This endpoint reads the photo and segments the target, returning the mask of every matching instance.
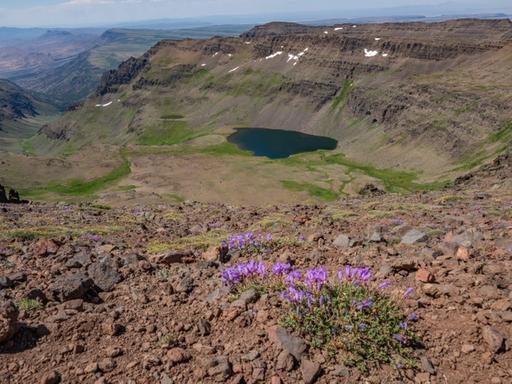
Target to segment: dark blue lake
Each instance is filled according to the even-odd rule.
[[[277,159],[286,158],[294,154],[319,150],[334,150],[337,146],[337,140],[327,137],[306,134],[294,131],[280,130],[261,128],[240,128],[227,138],[229,142],[235,144],[241,149],[253,152],[257,156],[265,156],[272,159]]]

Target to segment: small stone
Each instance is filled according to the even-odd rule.
[[[457,260],[465,261],[466,262],[470,260],[470,254],[469,250],[465,247],[461,246],[459,246],[456,251],[455,256]]]
[[[260,355],[260,353],[258,351],[254,350],[246,354],[241,357],[243,361],[249,362],[253,361],[259,357]]]
[[[4,301],[0,303],[0,344],[1,344],[9,340],[17,331],[19,326],[18,322],[18,318],[19,312],[15,304],[11,301]]]
[[[436,371],[431,361],[424,355],[420,357],[421,364],[424,371],[429,373],[430,374],[434,375],[436,372]]]
[[[303,379],[305,384],[311,384],[315,382],[318,377],[320,373],[321,368],[319,364],[306,359],[304,359],[301,364],[301,370]]]
[[[248,304],[254,303],[258,300],[259,296],[258,292],[253,288],[250,288],[242,293],[238,299],[231,304],[235,307],[237,307],[246,308]]]
[[[108,292],[112,291],[115,285],[121,281],[121,276],[117,270],[117,268],[109,257],[105,257],[105,258],[90,265],[88,269],[88,273],[94,283],[94,285],[104,292]]]
[[[86,295],[87,291],[93,287],[93,281],[82,272],[78,272],[76,273],[70,273],[58,277],[50,287],[53,296],[57,301],[64,302],[70,300],[83,298]]]
[[[208,336],[211,332],[211,325],[209,321],[205,319],[200,319],[197,326],[198,328],[199,335],[203,337],[206,336]]]
[[[295,360],[293,356],[285,350],[282,350],[278,356],[276,364],[276,369],[280,371],[285,371],[289,372],[292,371],[295,365]]]
[[[123,349],[122,349],[118,347],[109,347],[106,351],[106,353],[108,357],[115,358],[121,356],[123,353]]]
[[[484,340],[490,348],[491,352],[496,353],[503,352],[505,349],[505,343],[506,339],[504,335],[495,328],[490,326],[484,326],[481,331],[482,332],[482,336]]]
[[[472,352],[475,351],[475,347],[473,345],[469,344],[464,344],[461,349],[462,353],[467,354]]]
[[[273,343],[278,345],[300,361],[303,355],[307,349],[307,345],[303,339],[299,337],[291,335],[286,329],[279,327],[271,327],[268,331],[269,338]]]
[[[167,357],[170,363],[174,365],[186,362],[190,360],[192,356],[188,352],[181,348],[176,347],[171,349],[167,352]]]
[[[434,275],[427,270],[425,269],[420,269],[416,272],[415,277],[416,281],[424,283],[431,283],[435,281]]]
[[[43,377],[40,382],[42,384],[59,384],[61,381],[61,376],[59,372],[57,371],[53,371],[43,376]]]
[[[98,363],[94,362],[89,364],[84,368],[84,372],[87,373],[95,373],[99,371]]]
[[[341,249],[345,249],[349,248],[353,246],[354,242],[348,235],[344,234],[341,234],[337,236],[333,242],[334,246]]]
[[[98,362],[98,366],[99,370],[105,373],[110,372],[115,369],[117,365],[115,361],[113,359],[109,358],[105,358]]]
[[[428,235],[416,229],[413,229],[409,231],[402,237],[401,242],[403,244],[411,245],[420,242],[424,242],[428,239]]]

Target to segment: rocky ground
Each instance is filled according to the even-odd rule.
[[[505,173],[502,166],[486,170],[487,182],[471,183],[476,176],[458,182],[458,187],[440,192],[352,198],[331,205],[247,208],[185,202],[180,205],[118,209],[92,205],[0,204],[0,383],[16,383],[266,383],[375,383],[398,382],[431,383],[507,383],[512,379],[512,192],[509,167]],[[375,368],[367,374],[341,364],[322,351],[306,347],[305,341],[280,328],[277,322],[284,306],[275,298],[248,294],[232,303],[219,275],[223,268],[245,258],[235,253],[228,258],[217,248],[223,238],[250,230],[272,235],[273,249],[256,257],[269,261],[288,261],[303,268],[322,264],[333,270],[344,264],[372,267],[377,279],[389,279],[393,295],[413,286],[414,292],[400,304],[419,315],[414,327],[422,343],[415,351],[416,369]]]

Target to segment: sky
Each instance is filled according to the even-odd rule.
[[[270,16],[295,15],[300,19],[313,18],[359,17],[384,15],[388,16],[395,11],[395,15],[414,14],[422,14],[432,16],[447,12],[454,13],[481,13],[504,12],[512,14],[512,0],[382,0],[212,0],[0,0],[0,26],[78,27],[111,25],[122,22],[169,18],[192,18],[221,15],[266,15]]]

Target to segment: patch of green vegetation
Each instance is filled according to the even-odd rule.
[[[334,99],[331,107],[332,109],[336,109],[341,105],[343,107],[349,94],[352,88],[353,83],[349,80],[345,79],[343,82],[340,90]]]
[[[281,182],[284,188],[292,191],[301,192],[307,192],[310,196],[318,198],[322,200],[329,201],[333,201],[339,198],[339,194],[331,190],[323,188],[313,184],[305,182],[299,182],[291,180],[282,180]]]
[[[167,211],[163,216],[164,219],[168,221],[177,221],[183,217],[184,216],[180,213],[173,211]]]
[[[26,240],[34,240],[40,238],[56,238],[69,236],[72,237],[79,237],[87,233],[92,233],[100,235],[106,235],[121,231],[124,227],[116,226],[100,226],[96,225],[90,226],[84,225],[86,226],[56,226],[34,227],[28,227],[12,229],[5,229],[0,232],[0,239],[11,240],[9,239]]]
[[[23,154],[28,155],[30,156],[35,154],[35,150],[32,141],[29,140],[31,139],[25,139],[20,142],[20,146],[22,150]]]
[[[504,125],[502,129],[501,129],[497,132],[489,136],[488,141],[492,143],[502,142],[503,143],[507,143],[511,141],[512,141],[512,120]]]
[[[45,187],[36,189],[28,192],[27,195],[36,194],[43,192],[47,192],[75,196],[86,196],[91,195],[118,181],[129,174],[131,172],[130,163],[127,159],[123,159],[123,163],[106,175],[92,180],[72,180],[64,184],[58,184],[54,183],[50,184]]]
[[[160,124],[156,126],[146,128],[143,134],[138,137],[137,143],[141,145],[155,146],[172,145],[182,143],[203,135],[203,133],[196,132],[189,128],[185,121],[173,120],[165,120],[160,122]]]
[[[180,114],[172,113],[170,114],[165,114],[161,116],[161,119],[168,120],[176,120],[185,118],[186,117]]]
[[[253,224],[250,229],[253,231],[261,230],[266,231],[272,230],[276,230],[284,228],[287,226],[291,225],[291,221],[284,215],[275,213],[277,214],[271,214],[264,217],[260,220]]]
[[[205,154],[217,156],[252,156],[251,152],[240,149],[239,147],[232,143],[224,142],[219,144],[208,146],[204,148],[201,148],[198,152]]]
[[[387,191],[392,192],[404,192],[436,190],[440,189],[446,185],[448,181],[441,181],[429,183],[417,183],[416,181],[418,177],[416,173],[411,171],[404,171],[382,168],[378,168],[368,164],[362,164],[349,159],[344,154],[336,154],[334,155],[322,155],[323,162],[330,164],[337,164],[342,165],[348,168],[350,172],[357,171],[376,179],[380,180],[384,185]]]
[[[311,292],[308,300],[304,299],[297,303],[292,301],[280,321],[281,325],[297,333],[303,337],[315,348],[321,348],[325,350],[333,357],[340,357],[345,365],[356,367],[364,372],[368,372],[370,368],[377,367],[383,364],[401,365],[407,367],[415,366],[412,347],[416,341],[416,337],[406,322],[406,315],[391,298],[364,284],[349,283],[339,284],[328,283],[318,292]],[[304,290],[300,284],[296,289]],[[327,296],[329,300],[322,300]]]
[[[174,335],[169,333],[169,334],[164,335],[159,339],[159,343],[158,343],[160,347],[167,347],[176,345],[177,341],[177,339]]]
[[[227,236],[226,231],[220,230],[212,230],[203,234],[179,238],[172,242],[165,243],[157,242],[153,242],[148,245],[147,250],[150,253],[154,254],[169,251],[177,251],[194,248],[206,248],[210,246],[217,245]]]
[[[22,298],[18,303],[18,308],[24,311],[25,312],[31,312],[39,310],[43,308],[43,305],[39,300],[35,299],[26,298]]]

